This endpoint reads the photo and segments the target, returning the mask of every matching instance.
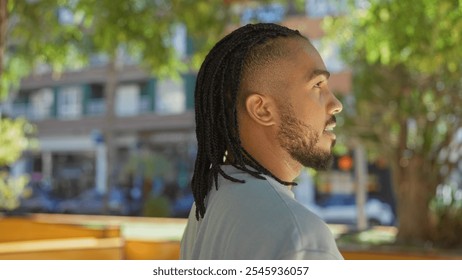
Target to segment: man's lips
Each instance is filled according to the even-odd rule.
[[[332,132],[336,125],[336,120],[335,116],[332,116],[326,124],[324,131],[327,132]]]
[[[331,124],[327,125],[326,126],[325,128],[324,131],[331,132],[332,132],[334,128],[336,125],[336,123]]]

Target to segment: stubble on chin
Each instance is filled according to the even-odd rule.
[[[326,170],[331,166],[333,159],[332,151],[325,151],[316,146],[319,141],[320,137],[319,133],[311,126],[300,121],[290,115],[290,111],[284,108],[281,114],[281,125],[277,134],[277,138],[281,147],[287,151],[292,158],[304,166],[319,170]],[[332,146],[335,145],[333,141]]]

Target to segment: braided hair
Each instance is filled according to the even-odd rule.
[[[299,38],[308,40],[297,31],[275,24],[267,23],[246,25],[230,33],[215,45],[206,57],[198,73],[195,91],[195,110],[196,132],[198,148],[194,171],[191,183],[196,207],[196,218],[204,217],[205,211],[205,199],[214,183],[218,190],[218,174],[233,182],[245,183],[243,181],[228,175],[222,170],[223,158],[227,153],[231,159],[230,164],[237,168],[246,172],[259,179],[264,179],[263,174],[270,176],[282,184],[287,185],[295,185],[295,182],[285,182],[275,176],[252,157],[241,145],[237,116],[238,95],[242,78],[249,72],[254,71],[256,66],[281,56],[281,48],[277,38]]]

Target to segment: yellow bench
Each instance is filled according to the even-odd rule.
[[[177,241],[157,241],[135,240],[126,240],[124,247],[124,258],[128,260],[178,260],[180,252],[180,243]]]
[[[0,218],[0,243],[5,242],[9,242],[33,240],[58,239],[65,238],[91,237],[98,238],[120,237],[121,235],[119,226],[109,226],[90,228],[78,225],[56,224],[43,222],[33,221],[26,218],[7,217],[5,218]]]
[[[16,260],[27,259],[64,259],[81,260],[88,259],[92,260],[107,259],[111,260],[118,259],[123,259],[123,252],[124,244],[119,226],[110,226],[88,227],[80,225],[62,224],[49,223],[42,221],[34,221],[26,217],[2,217],[0,220],[0,259],[12,259]]]
[[[108,238],[99,238],[90,237],[86,238],[70,238],[60,239],[38,240],[11,242],[6,242],[0,243],[0,260],[118,260],[123,259],[123,241],[120,237]]]
[[[185,219],[141,217],[102,216],[96,216],[49,214],[35,214],[30,217],[36,221],[58,224],[64,223],[77,224],[94,224],[115,225],[119,226],[123,229],[121,233],[124,239],[124,259],[131,260],[172,260],[179,259],[180,245],[180,238],[186,223]]]

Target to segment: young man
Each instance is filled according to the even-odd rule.
[[[257,24],[243,26],[231,33],[217,43],[207,56],[198,74],[195,92],[196,133],[198,144],[198,151],[192,182],[192,188],[195,200],[181,244],[181,259],[342,259],[332,235],[325,223],[295,200],[291,189],[303,166],[324,170],[332,159],[331,149],[335,141],[335,135],[332,131],[335,125],[335,114],[342,110],[342,105],[328,88],[329,74],[319,54],[309,41],[298,32],[275,24]]]

